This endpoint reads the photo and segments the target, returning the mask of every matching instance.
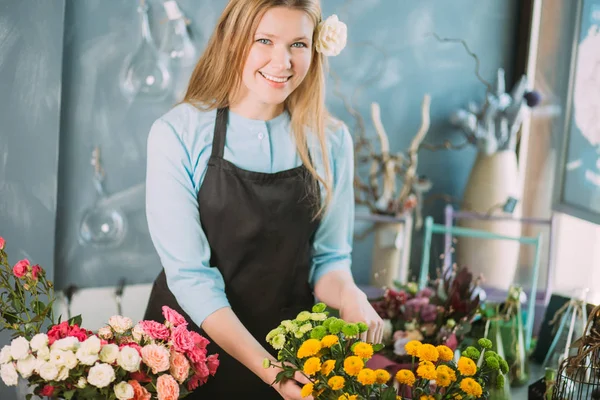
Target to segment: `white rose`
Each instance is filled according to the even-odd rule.
[[[102,338],[103,339],[108,340],[112,338],[113,336],[112,328],[109,326],[104,326],[98,330],[98,336]]]
[[[40,377],[46,381],[50,381],[55,380],[58,375],[58,369],[53,363],[49,362],[44,362],[39,369],[39,373]]]
[[[37,358],[40,359],[47,361],[50,357],[50,349],[46,346],[47,347],[43,347],[37,351]]]
[[[100,351],[101,347],[101,343],[100,339],[96,336],[91,336],[83,342],[80,347],[83,351],[89,354],[98,354]]]
[[[43,348],[48,346],[48,337],[46,334],[40,333],[41,334],[36,334],[31,340],[30,344],[33,351],[38,351]]]
[[[3,364],[0,368],[0,376],[3,382],[8,386],[16,386],[18,382],[18,374],[12,362],[7,364]]]
[[[65,337],[67,338],[60,339],[54,342],[50,347],[51,350],[70,350],[75,351],[79,348],[80,344],[79,340],[77,338],[73,337]]]
[[[50,356],[49,361],[58,367],[65,366],[70,369],[74,368],[78,363],[77,359],[75,355],[72,351],[67,351],[55,349],[50,351]]]
[[[70,369],[66,367],[63,367],[59,368],[57,376],[55,380],[58,381],[62,381],[66,380],[69,376]]]
[[[37,358],[34,370],[39,376],[40,372],[42,366],[48,361],[43,359]]]
[[[96,387],[101,388],[105,387],[115,380],[115,375],[114,370],[111,365],[105,364],[97,364],[90,369],[87,378],[88,383]]]
[[[117,358],[117,364],[125,370],[129,372],[133,372],[138,371],[140,366],[141,358],[137,350],[131,347],[126,346],[121,349]]]
[[[16,368],[22,377],[26,379],[30,377],[33,373],[35,369],[37,362],[36,358],[32,355],[29,355],[23,359],[18,361]]]
[[[76,385],[77,388],[82,389],[86,387],[87,385],[87,381],[85,377],[80,377]]]
[[[5,345],[0,351],[0,364],[4,364],[9,362],[12,361],[11,350],[11,346],[9,345]]]
[[[123,333],[132,328],[133,324],[132,320],[129,318],[118,315],[110,317],[108,322],[115,332],[119,333]]]
[[[119,384],[115,385],[114,390],[115,396],[116,394],[117,399],[122,400],[128,400],[133,398],[134,396],[134,390],[132,386],[126,382],[120,382]]]
[[[103,346],[99,354],[99,358],[102,362],[111,364],[112,363],[116,360],[119,354],[119,349],[117,345],[113,344],[108,344],[104,346]]]
[[[132,335],[134,340],[138,343],[140,343],[144,336],[144,331],[141,325],[140,324],[136,324],[132,331]]]
[[[97,353],[89,353],[85,351],[83,347],[81,347],[81,348],[77,350],[76,355],[77,359],[84,365],[88,365],[90,366],[94,364],[98,359],[99,358]]]
[[[78,360],[75,354],[71,351],[65,351],[64,359],[65,361],[65,365],[68,369],[72,369],[76,367],[78,364]]]
[[[18,337],[11,341],[10,349],[11,355],[14,360],[19,360],[25,358],[29,353],[29,342],[23,337]]]
[[[319,24],[316,43],[316,50],[326,56],[337,56],[343,49],[346,45],[347,39],[347,25],[340,21],[339,20],[336,14],[329,16],[323,23]]]

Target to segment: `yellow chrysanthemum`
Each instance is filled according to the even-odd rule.
[[[370,344],[362,342],[358,342],[354,347],[353,352],[356,356],[358,356],[364,359],[370,359],[373,355],[373,348]]]
[[[308,376],[312,376],[313,375],[321,370],[321,362],[319,358],[315,357],[311,357],[305,361],[303,368],[304,373],[308,375]]]
[[[420,400],[435,400],[435,398],[433,396],[429,395],[421,395]]]
[[[439,354],[437,350],[433,345],[429,344],[423,344],[417,348],[417,355],[420,360],[424,361],[437,362],[438,358],[439,358]]]
[[[347,393],[345,393],[339,397],[338,400],[358,400],[358,395],[351,395]]]
[[[413,341],[409,341],[405,346],[406,353],[413,356],[417,356],[418,352],[418,348],[423,344],[420,341],[416,340],[411,340]]]
[[[435,380],[437,377],[435,366],[432,365],[434,364],[428,363],[421,363],[421,364],[417,369],[417,375],[425,379],[431,380]]]
[[[333,391],[337,390],[344,389],[343,388],[345,384],[345,380],[343,377],[339,376],[335,376],[331,378],[327,382]]]
[[[334,360],[328,360],[323,363],[321,368],[321,372],[324,376],[328,376],[334,368],[336,363],[336,361]]]
[[[460,357],[460,358],[457,364],[457,367],[460,373],[465,376],[470,376],[474,375],[477,371],[477,367],[474,361],[468,358],[464,357]]]
[[[314,339],[308,339],[301,345],[297,352],[297,358],[304,358],[308,357],[313,356],[318,353],[321,349],[321,341]]]
[[[308,383],[304,385],[301,390],[301,396],[304,397],[302,398],[311,396],[313,391],[314,387],[313,383]]]
[[[454,354],[452,350],[448,347],[444,345],[440,345],[436,347],[436,348],[439,354],[439,359],[443,361],[449,361],[453,359]]]
[[[377,369],[376,371],[375,369],[376,378],[376,382],[380,384],[384,384],[388,382],[389,381],[391,377],[388,371],[387,371],[383,369]]]
[[[474,398],[479,398],[482,394],[482,388],[478,382],[471,378],[464,378],[460,383],[460,387],[466,394],[476,397]]]
[[[445,365],[441,365],[436,368],[436,381],[437,385],[443,387],[447,387],[456,380],[456,376],[455,371],[451,368]]]
[[[376,375],[375,373],[372,369],[368,368],[363,368],[359,373],[357,377],[357,380],[363,385],[371,385],[375,383],[376,379]]]
[[[321,345],[324,347],[329,348],[339,342],[339,339],[337,335],[325,335],[321,340]]]
[[[348,375],[352,376],[356,376],[362,370],[364,366],[364,362],[363,361],[360,357],[354,356],[348,356],[344,361],[344,370]]]
[[[416,379],[415,376],[412,371],[405,369],[401,369],[396,373],[395,377],[397,381],[401,384],[405,384],[409,386],[411,386],[415,383]]]

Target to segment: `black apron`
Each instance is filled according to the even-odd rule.
[[[293,319],[301,310],[309,310],[314,303],[314,296],[308,281],[314,234],[319,224],[314,215],[319,203],[319,190],[314,179],[304,165],[276,173],[261,173],[241,169],[223,158],[229,109],[218,109],[211,154],[204,179],[198,194],[200,221],[211,249],[210,265],[220,271],[224,279],[226,294],[232,309],[251,334],[272,354],[277,355],[265,339],[267,333],[285,319]],[[197,388],[187,399],[232,399],[239,395],[264,400],[282,398],[275,390],[211,341],[207,354],[219,353],[220,365],[215,376],[211,376],[206,384]],[[207,336],[179,306],[175,297],[168,288],[163,270],[154,283],[144,319],[164,322],[161,307],[166,305],[180,312],[190,324],[188,328]]]

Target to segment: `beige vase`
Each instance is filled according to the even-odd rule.
[[[467,211],[474,211],[479,213],[495,215],[502,214],[502,206],[510,195],[520,200],[518,165],[516,152],[507,150],[488,155],[479,153],[470,174],[463,197],[463,202]],[[485,286],[507,291],[514,280],[519,258],[520,243],[515,241],[498,239],[487,239],[464,237],[459,237],[456,246],[456,261],[459,266],[466,266],[476,275],[483,274]],[[521,223],[514,221],[459,219],[457,225],[468,228],[482,230],[505,236],[517,237],[521,235]],[[520,217],[521,209],[518,205],[511,216]]]
[[[407,215],[405,223],[375,222],[374,229],[374,242],[372,250],[372,261],[371,280],[370,284],[378,288],[384,288],[393,287],[395,281],[406,283],[408,279],[412,228],[413,224],[411,215]]]

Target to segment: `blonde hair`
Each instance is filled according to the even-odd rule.
[[[332,177],[327,149],[326,134],[326,122],[331,120],[325,106],[325,80],[326,58],[316,50],[316,29],[321,20],[320,0],[230,0],[222,14],[204,52],[193,71],[183,102],[204,110],[210,110],[229,106],[230,96],[241,83],[241,73],[251,46],[255,32],[262,17],[268,9],[275,7],[286,7],[304,11],[313,20],[315,27],[312,44],[312,62],[304,80],[285,101],[284,105],[291,115],[291,125],[298,153],[303,163],[315,180],[317,187],[320,182],[325,190],[325,198],[314,217],[319,215],[329,204],[332,193]],[[320,145],[321,157],[324,169],[324,177],[320,176],[310,158],[306,140],[308,131],[316,134]]]

